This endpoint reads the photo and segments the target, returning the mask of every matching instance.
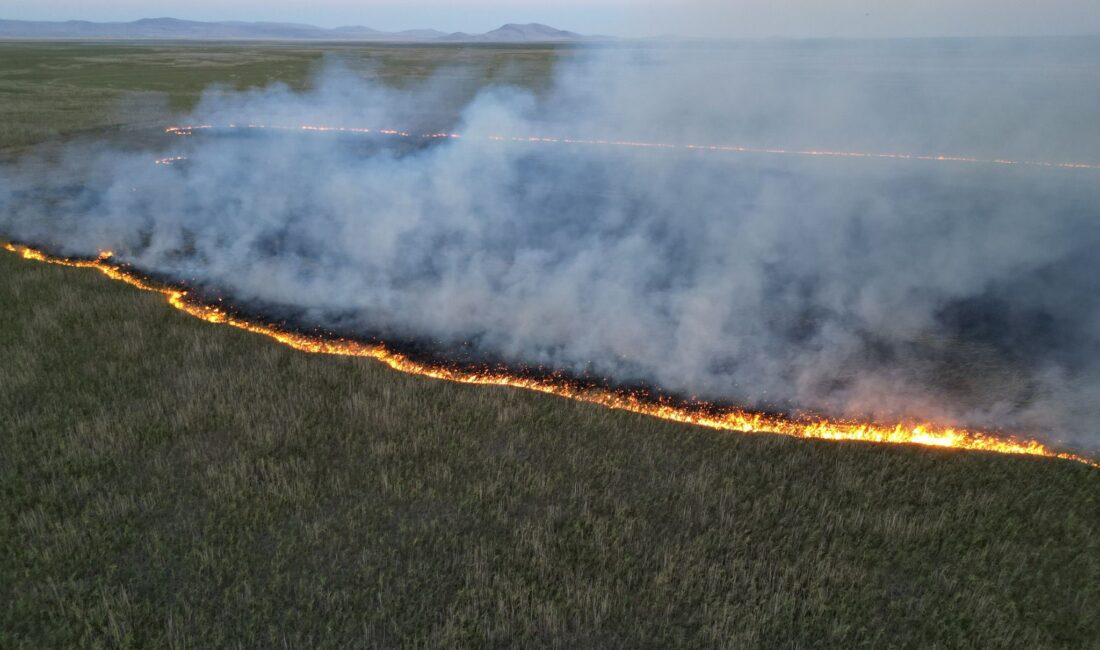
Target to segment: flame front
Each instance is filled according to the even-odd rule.
[[[794,149],[717,144],[671,143],[625,140],[503,135],[486,135],[481,140],[493,142],[530,143],[582,146],[696,151],[732,154],[749,154],[798,157],[935,162],[980,165],[1034,167],[1057,169],[1088,170],[1100,170],[1100,164],[1081,162],[1061,162],[992,158],[958,155],[853,151],[818,149]],[[371,134],[428,140],[449,139],[472,139],[461,134],[444,132],[417,134],[397,130],[356,127],[312,125],[289,126],[252,123],[246,124],[231,124],[216,126],[211,124],[172,126],[165,128],[166,133],[181,136],[191,136],[196,131],[219,129],[237,130],[237,129],[334,133]],[[184,155],[157,159],[156,164],[170,164],[187,159]]]
[[[635,393],[580,386],[547,378],[532,378],[504,372],[484,372],[416,361],[381,344],[370,344],[348,339],[329,339],[285,330],[232,315],[222,309],[194,300],[187,291],[158,285],[113,262],[113,253],[104,250],[96,259],[75,259],[56,257],[26,246],[4,243],[3,248],[26,259],[69,267],[95,269],[110,278],[143,290],[162,294],[171,306],[189,315],[211,323],[225,325],[268,337],[293,349],[307,353],[372,358],[397,371],[459,383],[515,387],[663,419],[727,431],[780,434],[797,438],[894,444],[910,444],[1011,454],[1041,456],[1071,460],[1100,468],[1100,462],[1082,456],[1053,450],[1037,440],[1005,437],[983,432],[923,423],[883,425],[874,423],[813,417],[793,417],[736,409],[715,409],[699,404],[680,404],[667,400],[652,400]]]

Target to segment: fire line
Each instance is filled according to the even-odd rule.
[[[171,306],[191,316],[211,323],[225,325],[268,337],[293,349],[307,353],[372,358],[400,372],[460,383],[520,388],[657,418],[719,430],[749,433],[766,433],[808,439],[918,445],[1019,455],[1040,456],[1074,461],[1100,468],[1100,462],[1083,456],[1054,450],[1034,439],[1021,439],[961,428],[943,427],[928,423],[899,423],[891,425],[807,416],[787,416],[730,408],[708,408],[703,405],[676,403],[667,399],[645,399],[639,394],[603,388],[584,387],[546,378],[535,378],[495,371],[478,371],[416,361],[381,344],[371,344],[344,338],[332,339],[300,333],[248,320],[198,300],[186,290],[163,286],[144,278],[113,260],[113,252],[103,251],[94,259],[54,257],[31,247],[5,242],[3,248],[25,259],[68,267],[94,269],[111,279],[163,296]]]
[[[871,152],[818,149],[792,149],[712,144],[682,144],[640,141],[568,138],[558,137],[489,135],[478,138],[445,132],[418,134],[389,129],[309,125],[291,126],[256,124],[231,124],[221,126],[207,124],[199,125],[171,126],[164,129],[168,133],[181,136],[191,136],[196,131],[216,129],[239,130],[237,129],[364,134],[372,134],[396,137],[429,140],[454,139],[479,139],[484,141],[606,147],[674,150],[819,158],[834,158],[934,162],[1003,166],[1011,166],[1074,170],[1100,170],[1100,164],[1080,162],[1057,162],[976,157],[959,155]],[[156,164],[168,164],[187,159],[182,156],[158,159]]]

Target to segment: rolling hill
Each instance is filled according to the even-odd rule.
[[[69,21],[57,22],[0,20],[0,39],[74,40],[107,39],[233,40],[272,40],[386,42],[511,43],[572,42],[585,40],[590,37],[540,24],[508,24],[484,34],[446,33],[431,29],[413,29],[395,32],[385,32],[362,26],[327,28],[301,24],[264,22],[204,22],[165,18],[148,18],[129,22],[107,22]]]

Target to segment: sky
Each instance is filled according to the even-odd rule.
[[[691,2],[672,0],[469,0],[460,3],[446,0],[316,0],[306,3],[295,0],[165,0],[0,0],[0,19],[122,21],[165,16],[195,20],[231,20],[296,22],[323,26],[362,25],[385,30],[432,28],[448,31],[484,32],[509,22],[539,22],[583,33],[629,36],[668,34],[757,38],[778,37],[878,37],[1100,34],[1100,0],[695,0]]]

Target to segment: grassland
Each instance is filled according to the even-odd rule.
[[[518,49],[507,47],[424,47],[398,46],[378,47],[285,45],[115,44],[46,43],[32,44],[0,41],[0,148],[13,149],[54,137],[146,127],[161,127],[175,115],[194,106],[203,90],[213,84],[240,89],[281,82],[298,89],[308,85],[313,71],[325,60],[332,60],[392,85],[404,85],[443,75],[472,91],[488,80],[525,85],[537,89],[546,83],[555,58],[569,56],[571,51],[540,47]],[[461,102],[461,93],[452,98]]]
[[[461,386],[398,374],[369,361],[303,355],[249,334],[195,321],[148,295],[86,271],[51,267],[0,254],[0,647],[857,647],[1100,647],[1100,472],[1073,462],[714,433],[509,389]],[[306,47],[0,44],[0,142],[9,153],[45,139],[150,126],[191,105],[209,81],[246,87],[278,79],[299,87],[324,52]],[[487,48],[341,48],[338,55],[398,84],[459,60],[473,80],[502,71],[537,87],[558,51]]]

